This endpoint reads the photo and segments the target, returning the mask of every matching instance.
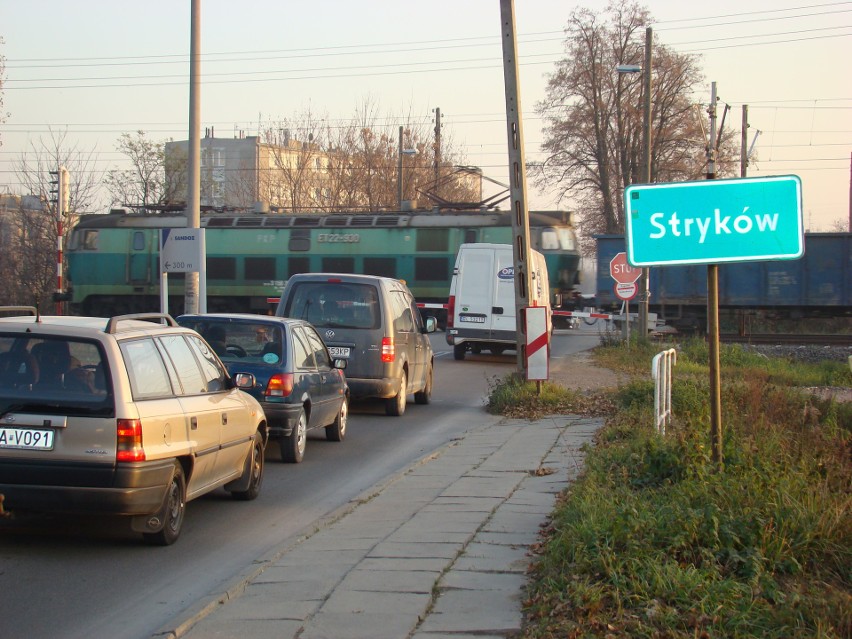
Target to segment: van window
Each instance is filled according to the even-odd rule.
[[[394,311],[394,330],[397,332],[411,332],[414,327],[414,323],[409,305],[404,293],[395,290],[391,295],[391,298]]]
[[[306,320],[318,328],[380,328],[380,308],[378,294],[376,288],[370,284],[331,282],[300,282],[294,286],[284,308],[284,316]]]

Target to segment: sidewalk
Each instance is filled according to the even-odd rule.
[[[580,472],[583,460],[582,445],[589,443],[602,420],[572,416],[554,416],[534,422],[506,420],[476,428],[361,497],[337,518],[267,558],[238,579],[228,592],[190,612],[185,620],[158,633],[156,637],[200,639],[220,638],[379,639],[425,639],[509,637],[521,630],[521,604],[530,557],[528,551],[553,508],[556,495]]]

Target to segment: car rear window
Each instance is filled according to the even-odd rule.
[[[101,411],[108,406],[112,406],[112,391],[99,345],[92,341],[30,334],[26,335],[0,335],[0,397],[4,400],[2,405],[22,403],[32,407],[43,401],[56,411],[74,407],[82,411],[87,405],[93,410]]]
[[[228,319],[186,317],[177,319],[179,323],[200,333],[225,364],[241,363],[274,366],[285,360],[285,343],[282,325],[268,322],[235,321]]]
[[[284,313],[288,317],[303,319],[320,328],[350,328],[373,329],[380,327],[380,316],[379,297],[376,287],[370,284],[331,282],[301,282],[294,285],[288,298]]]

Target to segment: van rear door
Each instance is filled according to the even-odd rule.
[[[478,248],[463,248],[459,254],[457,266],[458,270],[456,286],[456,327],[486,332],[491,330],[494,301],[494,289],[496,269],[493,250],[482,250]]]
[[[508,331],[514,334],[516,330],[515,309],[514,258],[510,248],[502,249],[493,252],[495,261],[489,278],[490,286],[493,291],[493,319],[490,327],[492,331]],[[495,333],[495,337],[500,333]]]

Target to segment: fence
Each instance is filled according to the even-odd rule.
[[[651,374],[655,382],[655,395],[654,402],[655,424],[658,434],[665,435],[666,424],[670,422],[672,413],[671,408],[671,395],[672,369],[676,362],[676,350],[672,348],[659,353],[652,359]]]

